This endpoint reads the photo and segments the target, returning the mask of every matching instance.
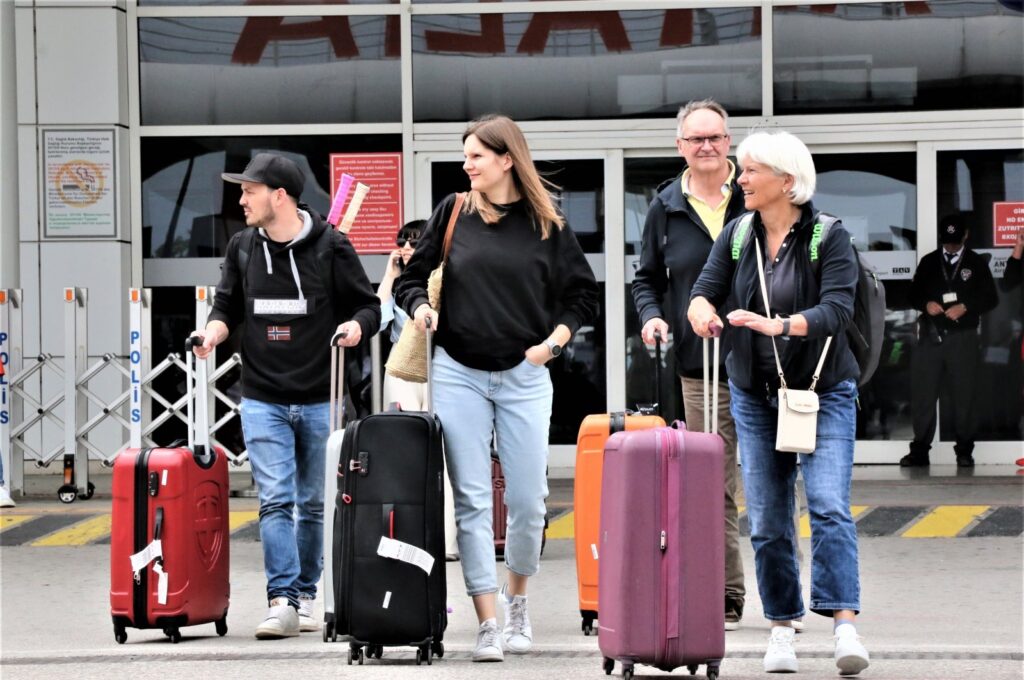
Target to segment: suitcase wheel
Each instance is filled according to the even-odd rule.
[[[77,488],[73,485],[63,485],[58,490],[57,494],[59,499],[62,503],[69,504],[75,501],[77,497]]]
[[[628,664],[628,666],[626,662],[623,662],[622,675],[623,680],[631,680],[634,676],[634,668],[632,664]]]
[[[443,658],[445,649],[444,648],[443,642],[432,642],[431,650],[434,655],[439,658]]]
[[[120,625],[114,625],[114,633],[115,639],[118,644],[123,644],[127,641],[127,636],[125,627]]]
[[[171,640],[172,644],[178,644],[181,640],[181,634],[179,629],[175,627],[175,628],[168,627],[163,629],[163,633]]]
[[[368,647],[367,648],[367,657],[370,658],[381,659],[383,654],[383,645],[373,645]]]
[[[220,619],[215,622],[215,626],[217,635],[222,637],[226,635],[228,630],[226,615],[221,619]]]
[[[716,664],[709,664],[707,668],[707,680],[717,680],[719,676],[719,672],[720,666]]]
[[[352,661],[358,661],[358,665],[363,665],[364,659],[363,648],[354,644],[350,644],[348,659],[348,665],[352,665]]]
[[[611,675],[614,669],[615,662],[614,659],[605,657],[603,661],[603,668],[606,675]]]
[[[584,635],[589,637],[594,631],[593,624],[595,620],[594,612],[582,612],[582,619],[581,628]]]
[[[333,635],[334,623],[332,622],[325,622],[323,629],[323,643],[332,642],[334,637]]]
[[[416,657],[416,664],[419,665],[425,661],[428,666],[432,664],[432,645],[428,644],[417,648]]]

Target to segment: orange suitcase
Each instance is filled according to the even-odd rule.
[[[601,491],[604,445],[613,432],[639,430],[666,426],[665,421],[660,416],[647,413],[637,414],[619,412],[610,414],[596,414],[587,416],[582,423],[578,436],[574,488],[574,526],[579,604],[583,633],[589,636],[594,629],[593,625],[598,616],[598,555]]]

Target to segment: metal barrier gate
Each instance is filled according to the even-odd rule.
[[[151,331],[150,289],[129,289],[129,354],[105,353],[89,365],[87,316],[88,290],[81,288],[64,288],[64,358],[41,352],[31,362],[24,359],[23,293],[16,289],[0,290],[0,361],[4,370],[0,377],[0,455],[10,491],[24,494],[23,463],[31,458],[38,467],[46,467],[59,457],[63,459],[64,477],[57,496],[67,504],[78,498],[89,499],[96,489],[89,479],[89,458],[110,466],[123,449],[157,446],[151,434],[173,417],[185,422],[186,395],[170,400],[153,389],[152,382],[170,369],[187,370],[182,356],[173,352],[153,366]],[[217,380],[242,361],[236,353],[209,373],[211,436],[214,443],[223,447],[232,465],[242,465],[247,459],[247,451],[232,452],[217,441],[215,434],[239,414],[239,405],[215,385]],[[105,450],[89,439],[102,422],[115,422],[127,437],[111,450]],[[111,372],[121,374],[124,390],[112,397],[103,397],[89,384],[99,376]],[[195,327],[204,327],[210,310],[213,288],[202,286],[196,288]],[[47,450],[30,442],[48,440],[45,424],[59,429],[63,435],[59,443]],[[64,388],[44,397],[43,390],[51,381],[45,379],[44,372],[58,379]],[[217,400],[227,407],[225,415],[217,421],[214,417]],[[154,405],[161,407],[154,418]]]

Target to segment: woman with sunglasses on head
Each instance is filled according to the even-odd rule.
[[[390,341],[393,346],[397,343],[403,328],[409,317],[405,310],[396,304],[393,292],[394,284],[411,259],[423,230],[428,222],[424,220],[412,220],[399,229],[396,240],[397,248],[390,253],[384,275],[377,292],[381,305],[381,321],[380,332],[384,332],[390,323]],[[423,411],[427,409],[427,385],[402,379],[385,372],[383,388],[383,401],[386,407],[397,402],[404,411]],[[446,470],[444,491],[445,551],[447,561],[457,561],[459,557],[454,510],[454,502],[448,475]]]
[[[546,475],[553,389],[546,363],[559,354],[581,325],[591,322],[598,310],[598,285],[581,248],[535,168],[521,128],[505,116],[490,116],[471,122],[463,135],[464,166],[472,187],[456,220],[444,274],[440,315],[430,308],[426,290],[429,273],[440,264],[447,224],[456,204],[456,195],[448,196],[436,209],[413,256],[398,283],[396,297],[420,329],[437,327],[432,377],[434,406],[444,428],[445,451],[455,497],[459,544],[467,593],[472,598],[480,626],[472,661],[503,661],[505,651],[522,655],[532,648],[532,630],[527,612],[527,580],[538,571],[548,489]],[[508,581],[498,594],[492,523],[491,444],[493,431],[505,478],[508,519],[505,553]],[[504,629],[500,633],[496,622],[496,598],[504,611]]]

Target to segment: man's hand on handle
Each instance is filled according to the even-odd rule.
[[[356,321],[350,320],[339,325],[335,331],[336,343],[338,346],[348,348],[356,346],[361,341],[362,331],[360,324]]]
[[[205,329],[196,330],[190,335],[193,337],[198,337],[202,338],[202,344],[194,345],[193,352],[197,358],[202,359],[208,358],[216,346],[225,340],[228,336],[228,331],[226,326],[223,322],[217,321],[211,321]]]
[[[649,320],[644,326],[641,332],[642,341],[648,345],[655,345],[655,335],[663,342],[667,340],[669,329],[668,325],[662,318],[654,317]]]

